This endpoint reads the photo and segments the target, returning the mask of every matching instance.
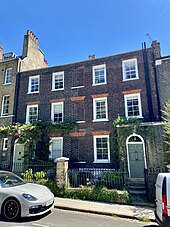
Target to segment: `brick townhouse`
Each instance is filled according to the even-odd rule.
[[[28,30],[26,35],[24,37],[22,56],[18,56],[12,52],[8,53],[3,53],[3,49],[4,48],[0,47],[0,104],[1,102],[0,109],[0,126],[6,126],[10,125],[14,122],[15,114],[14,104],[15,102],[15,96],[17,85],[17,76],[20,71],[26,70],[40,68],[47,66],[47,63],[44,58],[44,54],[41,50],[38,44],[38,39],[32,32]],[[1,145],[0,154],[1,160],[7,160],[11,158],[11,146],[11,142],[9,138],[0,139],[0,147]]]
[[[54,132],[49,135],[51,139],[51,144],[49,148],[51,152],[50,156],[53,160],[62,156],[69,157],[70,161],[83,165],[93,167],[104,167],[115,168],[115,162],[122,162],[128,172],[130,177],[143,177],[143,169],[149,166],[161,166],[164,160],[162,136],[162,128],[160,106],[160,97],[158,91],[158,87],[157,73],[155,61],[161,58],[160,50],[160,46],[157,41],[153,41],[151,47],[147,48],[144,43],[142,49],[134,51],[98,58],[93,55],[87,60],[68,64],[26,71],[19,73],[17,88],[16,122],[25,123],[41,120],[45,122],[50,119],[53,122],[71,120],[76,120],[77,124],[74,130],[67,135],[61,135]],[[133,134],[123,138],[124,147],[121,151],[117,160],[115,160],[114,150],[111,144],[113,121],[119,116],[130,118],[138,118],[143,125],[142,127],[154,127],[154,138],[147,138],[147,135]],[[17,160],[17,150],[14,154]]]

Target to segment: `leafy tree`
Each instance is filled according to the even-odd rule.
[[[166,159],[169,164],[170,162],[170,100],[165,104],[164,109],[163,111],[162,109],[163,116],[163,120],[167,123],[164,126],[164,131],[166,135],[166,148],[165,146],[166,152]]]

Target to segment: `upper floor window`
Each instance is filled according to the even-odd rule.
[[[51,116],[51,120],[54,122],[63,122],[63,102],[59,102],[57,103],[52,103]]]
[[[103,121],[108,120],[108,115],[107,102],[107,98],[96,98],[94,99],[93,100],[93,117],[94,121]]]
[[[105,163],[103,162],[107,163],[110,162],[110,150],[109,139],[109,135],[99,135],[101,136],[97,135],[99,136],[94,136],[94,162],[98,162]]]
[[[137,79],[139,78],[138,71],[137,59],[136,58],[134,59],[125,60],[122,62],[123,72],[123,80],[128,80]]]
[[[1,115],[4,116],[8,115],[9,113],[9,98],[10,96],[9,95],[5,95],[4,97],[3,95],[2,104],[2,108]]]
[[[13,73],[13,69],[12,68],[8,68],[7,70],[6,68],[5,75],[5,84],[11,84],[12,80]]]
[[[106,83],[106,65],[104,64],[101,65],[93,66],[93,85],[107,84]]]
[[[5,151],[8,149],[8,138],[3,138],[2,150]]]
[[[32,123],[38,120],[38,105],[29,105],[27,106],[26,119],[26,123]]]
[[[138,94],[134,94],[126,95],[124,96],[125,102],[125,113],[127,118],[132,118],[137,117],[135,118],[140,118],[142,117],[142,113],[141,102],[140,93],[136,93]]]
[[[52,89],[53,91],[58,90],[63,90],[64,88],[64,72],[55,72],[54,74],[53,72],[52,79]]]
[[[50,151],[51,152],[49,157],[53,160],[56,160],[54,159],[59,158],[63,156],[63,137],[54,137],[50,139],[52,140],[51,141],[49,149]]]
[[[29,80],[28,93],[38,93],[39,91],[39,75],[35,76],[33,76],[29,77]]]

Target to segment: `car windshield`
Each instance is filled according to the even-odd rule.
[[[1,174],[0,172],[0,186],[4,188],[12,187],[24,184],[26,183],[20,178],[14,174],[6,172],[2,172]]]

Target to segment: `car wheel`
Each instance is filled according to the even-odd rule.
[[[6,219],[12,220],[17,219],[20,215],[20,206],[19,202],[15,199],[13,198],[9,198],[11,199],[6,200],[3,206],[3,214]]]

